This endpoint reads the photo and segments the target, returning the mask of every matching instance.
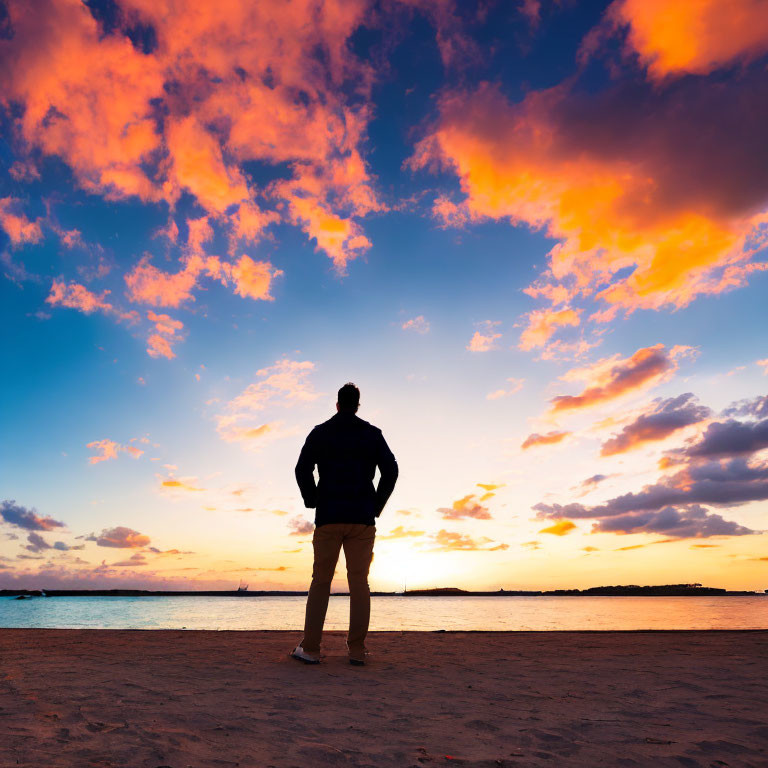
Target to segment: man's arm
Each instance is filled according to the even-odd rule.
[[[380,478],[376,492],[376,516],[378,517],[383,510],[395,486],[399,472],[397,462],[380,431],[377,436],[377,463],[380,473]]]
[[[316,449],[316,440],[313,430],[308,436],[301,451],[295,470],[295,476],[306,508],[315,508],[317,504],[317,488],[314,476],[314,469],[317,462]]]

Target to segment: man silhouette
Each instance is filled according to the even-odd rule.
[[[350,664],[365,665],[365,642],[370,618],[370,595],[368,579],[376,531],[375,524],[394,488],[398,473],[397,463],[382,434],[381,430],[356,416],[361,393],[353,383],[347,383],[339,389],[335,416],[312,430],[306,439],[295,469],[296,477],[306,508],[315,508],[315,529],[313,537],[314,560],[312,580],[307,599],[303,640],[290,655],[308,664],[319,664],[322,634],[332,581],[340,550],[344,548],[350,597],[350,617],[347,644]],[[381,473],[376,489],[373,483],[376,466]],[[318,467],[319,483],[315,484],[314,467]]]

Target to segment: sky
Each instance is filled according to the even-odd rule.
[[[768,589],[768,262],[768,11],[764,0],[615,0],[608,2],[525,0],[286,0],[258,3],[151,0],[0,0],[0,314],[3,369],[0,419],[0,588],[234,589],[304,589],[311,574],[312,510],[304,509],[292,472],[306,433],[334,413],[336,390],[350,380],[362,389],[360,417],[379,426],[398,460],[401,478],[379,522],[370,586],[378,590],[439,586],[522,589],[695,582],[734,589]],[[343,557],[333,587],[344,587]]]

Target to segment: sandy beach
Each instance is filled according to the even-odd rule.
[[[441,633],[383,632],[370,635],[371,661],[364,669],[347,665],[341,632],[328,635],[325,664],[315,667],[302,665],[286,656],[297,633],[267,632],[59,630],[4,630],[0,630],[0,760],[1,766],[121,766],[186,768],[190,766],[411,766],[438,765],[497,766],[768,766],[768,632]]]

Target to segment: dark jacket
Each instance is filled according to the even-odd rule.
[[[374,525],[394,488],[398,473],[397,461],[385,442],[381,430],[349,412],[339,412],[326,422],[315,427],[308,436],[302,449],[295,471],[296,477],[306,508],[316,508],[315,526],[331,523],[358,523]],[[378,465],[381,475],[377,489],[373,484],[375,470]],[[313,470],[318,466],[319,482],[316,486]]]

